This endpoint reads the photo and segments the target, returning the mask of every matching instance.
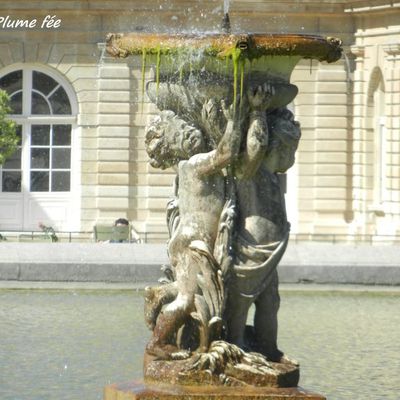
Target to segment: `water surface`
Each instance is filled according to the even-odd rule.
[[[143,306],[142,293],[133,291],[0,290],[0,400],[93,400],[102,399],[102,388],[107,384],[141,378],[142,352],[150,335],[143,323],[142,310]],[[398,400],[400,396],[400,293],[381,293],[305,292],[283,291],[280,315],[280,346],[288,355],[301,361],[301,386],[326,394],[329,400],[354,399]]]

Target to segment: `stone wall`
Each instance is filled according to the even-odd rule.
[[[296,117],[301,122],[303,135],[297,157],[297,165],[289,175],[288,208],[295,211],[293,225],[297,233],[328,234],[398,234],[400,210],[399,110],[400,74],[399,48],[400,8],[389,1],[296,1],[272,2],[243,0],[231,2],[232,30],[260,32],[291,32],[341,37],[347,57],[332,65],[303,61],[296,67],[291,80],[301,91],[294,103]],[[76,195],[80,202],[81,224],[79,230],[88,230],[97,222],[110,222],[119,217],[125,217],[132,221],[137,230],[143,232],[165,232],[164,214],[165,204],[172,192],[172,171],[160,172],[149,167],[144,149],[144,127],[155,111],[142,91],[141,59],[133,57],[126,60],[114,60],[104,55],[101,46],[108,32],[123,31],[197,31],[205,28],[217,29],[221,20],[223,2],[209,1],[55,1],[39,2],[0,2],[0,16],[10,15],[15,18],[41,19],[48,14],[56,14],[62,21],[61,29],[53,30],[2,29],[0,39],[0,74],[3,67],[25,63],[50,66],[72,84],[79,106],[75,133],[79,138],[79,170],[80,190]],[[377,137],[371,100],[383,81],[385,105],[383,113],[386,117],[383,155],[379,152],[382,144]],[[379,176],[384,176],[384,188],[379,190]],[[151,77],[152,72],[149,66],[146,71],[146,80]],[[379,172],[377,165],[381,165],[385,172]]]
[[[399,173],[400,159],[399,151],[400,111],[400,60],[399,21],[400,11],[389,13],[382,10],[365,14],[359,9],[355,9],[354,16],[356,22],[355,45],[350,48],[355,61],[353,101],[354,118],[353,123],[354,150],[353,155],[353,194],[354,226],[356,230],[372,233],[394,235],[399,233],[400,199]]]

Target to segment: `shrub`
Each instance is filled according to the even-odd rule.
[[[9,98],[8,94],[4,91],[0,89],[0,165],[2,165],[8,157],[10,157],[16,150],[18,146],[19,139],[16,133],[16,123],[7,118],[11,111],[9,104]]]

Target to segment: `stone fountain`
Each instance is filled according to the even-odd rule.
[[[168,246],[170,265],[164,268],[165,277],[160,285],[145,290],[145,320],[153,335],[145,350],[144,382],[106,387],[105,399],[228,399],[233,398],[248,399],[324,399],[319,395],[308,393],[297,387],[299,379],[299,364],[279,349],[277,343],[277,314],[279,306],[277,266],[287,246],[290,228],[287,220],[281,176],[293,165],[295,153],[301,135],[300,127],[287,107],[297,94],[297,87],[290,83],[291,72],[302,58],[334,63],[341,55],[341,43],[339,39],[315,36],[274,34],[229,34],[229,16],[224,17],[224,33],[204,35],[126,34],[109,34],[107,40],[107,52],[115,57],[142,56],[143,88],[161,113],[147,125],[145,145],[152,167],[164,169],[171,167],[176,170],[175,197],[167,204],[167,222],[170,235]],[[148,64],[155,67],[154,79],[145,85],[144,72]],[[253,323],[247,324],[249,308],[255,304]]]

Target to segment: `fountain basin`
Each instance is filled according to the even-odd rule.
[[[204,70],[210,72],[216,72],[220,75],[231,76],[236,73],[240,73],[239,69],[243,69],[244,75],[251,75],[258,72],[288,81],[292,70],[300,59],[315,59],[319,61],[336,62],[341,56],[341,42],[338,38],[293,34],[245,34],[241,35],[227,34],[183,35],[153,34],[118,34],[112,33],[107,36],[106,51],[114,57],[124,58],[128,56],[142,54],[145,63],[147,57],[152,57],[158,68],[171,72],[177,72],[180,77],[186,72],[196,70]],[[228,58],[232,60],[232,66],[225,62]],[[246,61],[250,64],[249,68],[246,67]]]
[[[170,109],[180,114],[179,110],[191,108],[197,111],[196,103],[212,97],[218,101],[224,99],[230,103],[250,85],[256,86],[267,81],[273,81],[276,93],[270,108],[286,106],[297,96],[297,88],[290,84],[290,76],[297,63],[302,59],[315,59],[319,61],[334,62],[341,57],[341,40],[334,38],[325,38],[320,36],[291,34],[213,34],[195,35],[141,34],[118,34],[112,33],[107,36],[107,53],[115,57],[123,58],[133,55],[142,55],[142,92],[144,93],[145,68],[149,64],[156,65],[155,82],[150,82],[147,88],[147,92],[151,100],[161,109]]]
[[[232,55],[235,49],[240,49],[242,54],[250,60],[257,59],[263,56],[294,56],[322,61],[333,62],[338,60],[341,56],[341,41],[336,38],[326,38],[314,35],[286,34],[245,34],[241,35],[229,34],[179,35],[159,34],[116,34],[112,33],[107,36],[107,51],[110,55],[123,58],[135,54],[142,54],[144,50],[150,54],[178,54],[184,49],[193,49],[202,50],[205,54],[222,58]]]
[[[97,290],[0,290],[0,314],[2,318],[2,330],[0,352],[2,363],[2,383],[0,387],[0,398],[4,400],[27,399],[90,400],[101,399],[104,386],[117,381],[142,380],[143,349],[150,334],[143,320],[143,294],[134,290],[110,290],[110,285],[96,286]],[[400,287],[362,286],[345,285],[341,286],[315,285],[281,285],[282,304],[280,312],[281,346],[302,362],[301,386],[316,392],[323,392],[328,399],[397,399],[400,386],[397,367],[400,344],[397,338],[400,321]],[[297,330],[303,334],[300,341],[293,332]],[[36,286],[26,283],[25,288]]]

